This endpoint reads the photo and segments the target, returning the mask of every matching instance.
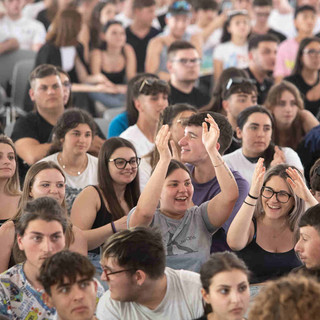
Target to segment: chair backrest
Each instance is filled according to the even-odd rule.
[[[11,94],[12,100],[12,106],[18,108],[22,110],[24,110],[24,105],[26,92],[28,88],[29,88],[28,83],[29,76],[32,71],[34,67],[35,61],[35,59],[27,59],[29,60],[24,60],[18,61],[15,65],[13,70],[12,81],[12,90]]]
[[[7,89],[8,88],[8,84],[11,83],[14,66],[18,61],[28,59],[35,59],[36,55],[36,52],[29,50],[17,50],[10,52],[0,55],[0,84],[3,88]]]
[[[108,119],[100,118],[94,118],[95,123],[98,125],[104,135],[105,138],[107,138],[108,129],[110,121]]]

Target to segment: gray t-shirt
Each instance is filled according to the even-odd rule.
[[[135,302],[122,302],[114,300],[110,298],[110,291],[107,291],[100,299],[97,308],[96,314],[98,319],[119,320],[123,320],[127,319],[134,320],[180,320],[195,319],[201,317],[204,313],[202,301],[202,297],[200,292],[201,288],[200,276],[196,273],[183,270],[174,270],[166,267],[165,273],[167,278],[167,288],[165,296],[159,305],[153,310]]]
[[[199,272],[202,264],[209,259],[212,234],[219,230],[211,224],[209,220],[207,211],[208,201],[199,206],[195,206],[187,210],[183,218],[178,220],[170,218],[161,213],[158,207],[155,213],[154,217],[149,227],[157,227],[161,232],[166,249],[167,261],[166,265],[171,268],[176,269],[184,269]],[[135,208],[133,208],[129,213],[127,222],[129,227],[131,215],[134,214]]]

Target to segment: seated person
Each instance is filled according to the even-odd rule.
[[[156,140],[160,158],[146,186],[140,196],[137,206],[131,210],[128,216],[128,227],[141,226],[150,226],[159,228],[163,236],[166,247],[167,265],[175,269],[184,269],[199,272],[201,264],[207,260],[210,254],[211,239],[213,234],[224,224],[230,215],[238,197],[238,188],[233,175],[225,164],[218,151],[219,145],[218,141],[220,130],[213,118],[208,114],[202,127],[202,139],[204,147],[215,171],[221,191],[210,199],[198,206],[193,206],[192,202],[193,190],[189,171],[186,166],[177,160],[173,160],[168,143],[170,135],[168,125],[164,125],[160,130]],[[188,132],[189,137],[197,137],[196,133]],[[181,154],[190,152],[187,148]],[[174,142],[170,141],[172,147]]]
[[[51,154],[39,161],[52,161],[61,167],[66,178],[66,199],[68,211],[70,212],[73,202],[82,189],[89,185],[98,183],[97,177],[98,159],[88,153],[95,131],[95,124],[93,119],[90,114],[83,110],[79,109],[67,109],[58,120],[53,130],[53,139],[51,148],[47,154]]]
[[[179,145],[181,149],[181,161],[187,164],[190,174],[194,190],[192,201],[195,205],[199,206],[203,203],[210,200],[221,192],[221,190],[216,170],[202,141],[202,124],[207,116],[207,113],[202,112],[191,116],[186,123],[184,134],[179,141]],[[237,184],[239,192],[239,196],[228,219],[223,225],[221,229],[213,235],[212,240],[211,252],[230,250],[226,242],[226,235],[229,227],[234,217],[240,208],[249,190],[249,183],[240,175],[238,171],[231,170]],[[218,113],[208,112],[216,122],[220,131],[220,135],[218,141],[218,151],[221,156],[231,143],[232,131],[232,127],[224,116]]]
[[[284,41],[280,44],[278,49],[274,71],[274,76],[277,84],[285,77],[290,75],[294,67],[296,57],[298,50],[299,44],[304,38],[311,37],[313,32],[314,27],[316,22],[316,11],[314,7],[309,5],[303,5],[296,8],[294,16],[294,24],[297,31],[297,35],[295,38],[291,38]]]
[[[320,110],[320,89],[319,91],[320,85],[319,73],[320,71],[320,61],[319,57],[320,53],[320,41],[319,37],[309,37],[303,39],[300,43],[297,54],[294,67],[291,75],[284,79],[294,84],[298,89],[304,101],[305,109],[309,111],[316,117]]]
[[[295,231],[299,220],[305,211],[305,205],[312,206],[318,202],[312,195],[305,184],[302,176],[299,170],[284,164],[280,164],[270,168],[265,172],[265,168],[263,165],[263,158],[260,158],[257,164],[253,175],[251,187],[247,197],[230,226],[227,236],[227,240],[228,244],[247,265],[252,274],[250,282],[254,284],[277,278],[289,272],[301,264],[294,251]]]
[[[121,133],[120,137],[129,140],[135,147],[138,157],[142,157],[154,149],[154,142],[157,130],[159,119],[163,111],[168,105],[168,95],[170,91],[169,86],[165,81],[147,77],[149,78],[141,78],[133,84],[132,95],[134,106],[138,112],[137,122]]]
[[[218,1],[212,0],[197,0],[192,3],[194,12],[195,19],[194,24],[189,25],[187,28],[187,32],[194,34],[198,33],[201,35],[203,43],[202,50],[202,60],[200,66],[200,72],[199,87],[201,91],[209,93],[212,92],[213,84],[213,59],[212,59],[215,48],[220,42],[222,31],[222,27],[227,17],[224,13],[219,14],[219,7]]]
[[[201,91],[194,86],[199,77],[200,73],[200,62],[201,60],[198,52],[192,44],[186,41],[175,41],[169,46],[167,53],[167,66],[170,77],[170,92],[168,100],[170,105],[178,103],[188,103],[198,108],[207,107],[210,102],[210,96],[206,93]]]
[[[252,80],[250,79],[236,76],[231,78],[227,81],[225,85],[222,89],[222,108],[221,113],[226,114],[227,118],[233,129],[233,136],[231,144],[229,148],[225,152],[225,154],[235,151],[241,147],[241,141],[237,137],[236,131],[237,125],[237,119],[240,112],[247,108],[251,106],[256,105],[257,101],[257,89]]]
[[[155,73],[162,79],[168,81],[170,77],[167,68],[167,50],[174,41],[180,40],[191,42],[197,50],[199,55],[201,55],[202,40],[199,34],[192,35],[186,31],[191,19],[191,8],[190,4],[183,0],[184,1],[174,1],[169,8],[166,17],[167,26],[165,31],[152,39],[151,40],[148,45],[147,50],[145,66],[145,71],[151,73]]]
[[[38,51],[45,42],[46,31],[42,23],[33,19],[26,18],[22,14],[22,10],[24,2],[23,0],[4,0],[3,3],[6,12],[7,13],[0,17],[0,29],[7,39],[11,39],[13,38],[17,40],[20,49]],[[16,41],[11,41],[12,49],[16,47]]]
[[[320,278],[320,203],[307,210],[298,223],[299,231],[299,239],[295,246],[295,250],[303,264],[304,265],[293,270],[294,273],[298,272],[305,275],[316,276],[319,282]]]
[[[68,320],[80,319],[93,320],[98,319],[94,316],[97,302],[97,293],[98,285],[94,278],[95,268],[86,257],[80,254],[68,251],[60,251],[45,260],[40,269],[39,280],[44,289],[44,300],[49,308],[55,308],[59,319]]]
[[[135,106],[133,96],[133,91],[134,83],[142,79],[148,78],[155,79],[160,79],[156,75],[149,73],[142,73],[138,74],[130,80],[129,80],[127,85],[126,100],[126,111],[123,112],[114,117],[111,121],[108,128],[108,133],[107,137],[109,138],[114,137],[118,137],[123,132],[130,126],[136,124],[138,117],[138,111]]]
[[[156,0],[133,0],[132,3],[132,21],[130,25],[126,28],[127,43],[131,45],[135,52],[137,63],[137,72],[141,73],[145,71],[145,64],[147,48],[149,41],[161,32],[159,30],[152,26],[152,21],[155,17],[156,11]]]
[[[108,282],[110,288],[100,299],[97,308],[97,315],[98,319],[119,320],[130,319],[130,320],[153,319],[194,319],[200,317],[204,311],[200,292],[201,286],[199,274],[184,270],[175,270],[165,267],[166,263],[165,252],[161,235],[158,231],[147,228],[134,228],[117,233],[109,238],[102,251],[101,263],[103,270],[102,279]]]
[[[272,116],[268,110],[260,106],[252,106],[242,111],[239,115],[237,121],[237,137],[241,140],[242,144],[241,148],[233,152],[228,154],[223,157],[230,168],[235,169],[250,183],[251,183],[253,173],[257,162],[260,157],[264,157],[264,165],[266,169],[275,165],[283,163],[294,166],[300,170],[303,174],[304,168],[297,153],[290,148],[275,146],[271,140],[274,129],[274,122]]]
[[[250,25],[250,18],[246,10],[242,10],[240,11],[237,10],[229,12],[228,17],[223,26],[223,29],[221,37],[221,43],[215,47],[213,58],[214,68],[214,81],[218,80],[223,70],[230,67],[236,67],[242,69],[248,67],[249,60],[248,55],[248,37],[250,33],[251,26]]]
[[[294,84],[287,81],[282,81],[271,88],[266,99],[265,104],[266,108],[272,113],[275,122],[274,139],[276,144],[282,147],[289,147],[296,151],[300,143],[306,134],[313,128],[319,125],[319,121],[315,117],[309,110],[305,110],[303,101],[300,93],[298,89]]]
[[[43,291],[43,287],[38,278],[41,266],[45,257],[49,257],[65,247],[65,235],[67,227],[67,221],[64,211],[57,201],[51,198],[43,197],[30,202],[24,207],[24,212],[16,226],[16,232],[19,249],[23,251],[25,255],[25,262],[14,266],[0,275],[0,313],[9,316],[13,319],[25,319],[32,317],[39,317],[49,319],[55,319],[56,310],[46,305],[42,298]]]

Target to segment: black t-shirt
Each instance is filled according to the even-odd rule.
[[[190,93],[188,94],[185,93],[172,86],[171,82],[170,85],[171,91],[168,98],[169,104],[172,105],[178,103],[187,103],[192,105],[196,107],[196,108],[200,108],[206,105],[210,102],[210,96],[205,93],[202,92],[198,89],[194,87]]]
[[[50,142],[51,133],[53,128],[53,126],[49,123],[37,112],[30,112],[25,116],[18,119],[15,124],[13,130],[11,137],[14,142],[22,138],[32,138],[38,141],[42,144],[45,143]],[[21,181],[23,181],[26,173],[30,166],[19,157],[19,173]]]
[[[292,75],[285,78],[285,80],[286,80],[294,84],[299,90],[304,100],[305,108],[314,114],[316,117],[320,109],[320,99],[315,101],[311,101],[306,98],[307,92],[313,88],[313,87],[319,83],[319,74],[317,81],[312,85],[307,84],[300,74]]]
[[[131,31],[130,26],[126,28],[127,43],[129,43],[133,48],[134,49],[137,61],[137,72],[144,72],[145,70],[145,66],[146,52],[148,44],[150,40],[151,39],[160,33],[160,31],[152,27],[151,28],[148,34],[143,38],[142,39],[138,37]]]
[[[255,80],[256,83],[255,84],[257,88],[258,94],[258,104],[262,104],[264,103],[267,96],[268,92],[274,83],[273,79],[271,77],[269,78],[265,78],[263,82],[261,83],[255,78],[253,74],[248,67],[245,70],[248,74],[251,79]]]

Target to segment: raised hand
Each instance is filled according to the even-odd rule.
[[[157,148],[160,156],[160,160],[171,160],[172,156],[168,144],[170,136],[169,126],[167,125],[163,125],[159,131],[156,137],[155,142]]]
[[[259,196],[261,188],[262,188],[263,180],[265,172],[265,168],[263,165],[264,160],[263,158],[259,158],[254,171],[251,184],[250,192],[249,192],[252,196],[257,197]]]
[[[274,149],[275,151],[274,156],[272,161],[270,165],[273,166],[284,163],[286,163],[286,159],[283,151],[277,146],[276,145]]]
[[[307,186],[304,181],[303,177],[299,173],[297,169],[294,169],[290,167],[286,170],[286,173],[290,176],[286,179],[289,184],[293,190],[296,195],[302,199],[307,202],[310,202],[310,199],[313,203],[313,199],[315,199],[309,190]]]
[[[218,139],[220,135],[220,130],[217,124],[214,120],[211,115],[207,114],[207,118],[205,118],[205,121],[207,121],[202,123],[202,141],[205,147],[208,152],[211,150],[217,150],[217,145]],[[210,125],[210,129],[208,129],[208,125],[206,122],[209,122]]]

